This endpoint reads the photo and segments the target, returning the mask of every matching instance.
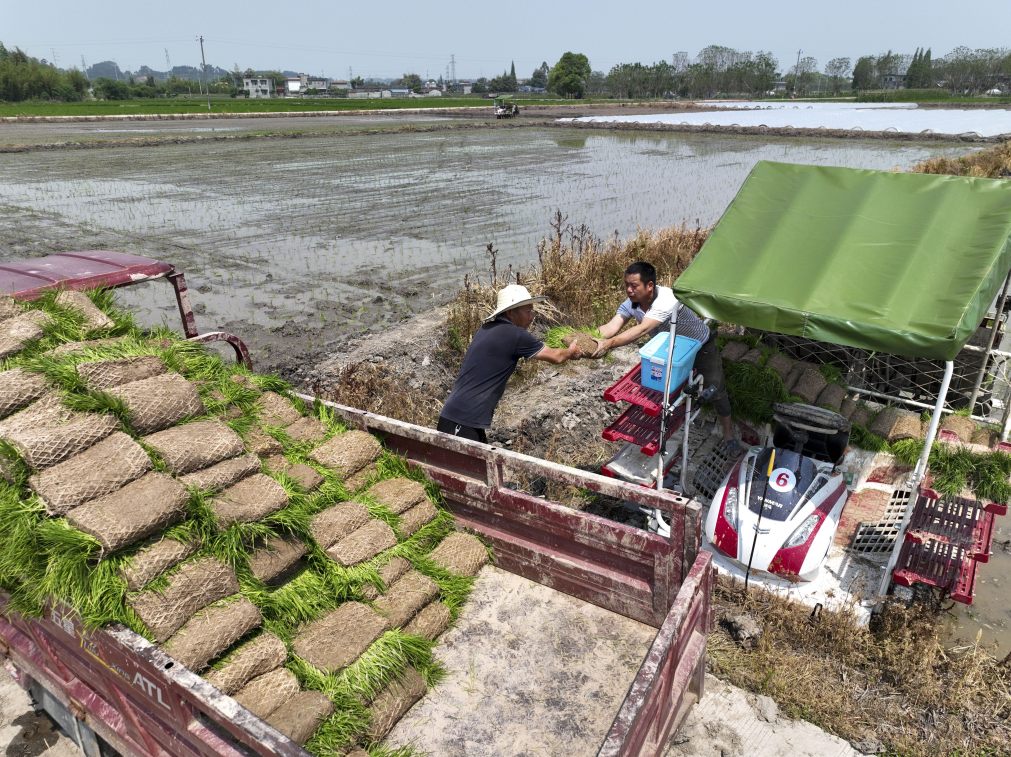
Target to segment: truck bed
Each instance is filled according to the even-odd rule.
[[[494,757],[507,754],[593,754],[603,742],[624,697],[655,636],[657,629],[576,599],[493,566],[486,566],[480,573],[474,589],[456,625],[441,637],[435,655],[446,667],[448,676],[403,717],[386,739],[389,747],[412,745],[421,751],[445,757]]]
[[[457,626],[439,642],[451,674],[416,706],[393,736],[435,753],[472,753],[514,753],[517,735],[529,731],[535,703],[537,722],[552,726],[526,735],[533,753],[660,754],[671,732],[703,692],[706,635],[712,622],[709,600],[714,571],[707,552],[699,552],[700,510],[696,503],[669,493],[649,490],[346,407],[334,406],[350,424],[379,435],[389,449],[408,458],[438,483],[459,527],[477,533],[494,547],[498,567],[486,568],[478,582],[476,608],[466,607]],[[124,755],[304,755],[308,753],[145,640],[121,626],[86,632],[72,613],[54,605],[41,620],[3,614],[4,597],[0,593],[0,655],[7,657],[23,687],[41,686],[75,726],[76,739],[87,754],[98,754],[96,736]],[[663,510],[672,523],[670,539],[570,509],[522,491],[516,480],[519,474],[589,489]],[[443,722],[456,716],[458,729],[423,727],[419,719],[440,711]],[[486,693],[487,701],[471,702],[475,690]],[[530,608],[536,605],[543,611],[535,624]],[[457,740],[425,744],[434,737]]]

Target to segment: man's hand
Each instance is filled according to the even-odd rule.
[[[604,338],[605,339],[594,338],[594,342],[596,343],[596,348],[592,354],[588,355],[589,358],[598,359],[603,357],[612,349],[612,340]]]

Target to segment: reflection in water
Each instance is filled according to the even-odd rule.
[[[572,149],[580,149],[585,148],[587,141],[587,136],[580,134],[571,135],[566,132],[560,132],[553,140],[558,147]]]

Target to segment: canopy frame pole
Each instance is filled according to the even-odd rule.
[[[677,328],[677,319],[679,306],[675,306],[674,312],[670,316],[669,338],[664,376],[662,403],[657,461],[656,487],[658,491],[663,489],[664,469],[664,458],[666,451],[666,444],[665,440],[668,417],[671,407],[669,394],[672,377],[673,361]],[[683,488],[684,470],[686,460],[682,460],[682,486]],[[690,413],[690,404],[685,411]]]
[[[912,492],[910,500],[905,510],[878,592],[881,598],[887,595],[891,585],[892,573],[897,563],[916,501],[916,492],[926,473],[930,453],[940,422],[954,368],[954,360],[946,360],[945,371],[929,425],[923,449],[909,480],[909,485]]]
[[[983,358],[982,363],[971,394],[969,402],[970,415],[974,413],[975,406],[989,362],[990,356],[1003,315],[1003,311],[1011,278],[1011,270],[1005,280],[997,304],[987,346]]]

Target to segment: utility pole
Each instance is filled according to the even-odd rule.
[[[797,62],[795,68],[794,97],[796,97],[798,93],[799,87],[799,79],[800,73],[799,68],[800,58],[802,53],[802,49],[798,49],[797,56]]]
[[[209,85],[206,81],[206,63],[204,53],[204,45],[203,47],[204,38],[199,34],[197,38],[200,44],[202,64],[201,75],[201,79],[207,92],[207,102],[208,112],[211,112],[211,105],[209,89]]]

